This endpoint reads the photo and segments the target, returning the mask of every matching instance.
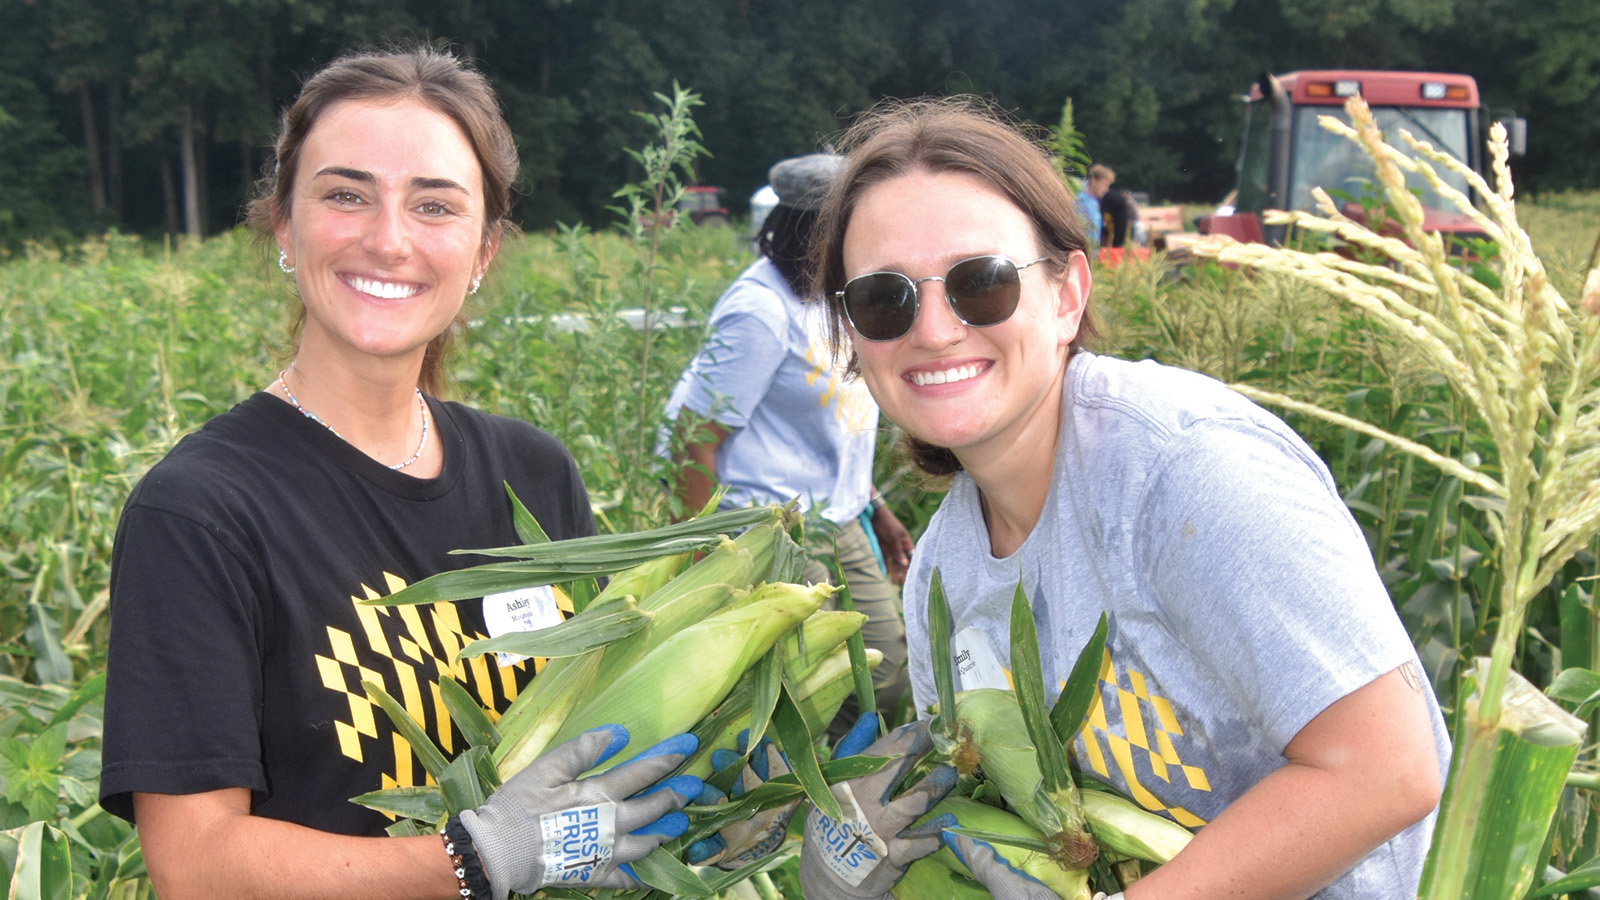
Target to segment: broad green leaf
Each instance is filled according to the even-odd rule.
[[[1600,674],[1589,669],[1568,668],[1562,670],[1545,692],[1551,698],[1576,705],[1575,717],[1586,718],[1600,700]]]
[[[953,662],[950,649],[951,633],[950,616],[938,568],[934,567],[931,573],[926,616],[931,652],[932,671],[938,704],[938,711],[930,725],[932,735],[946,739],[952,739],[956,718]]]
[[[556,625],[531,631],[515,632],[472,642],[458,652],[457,659],[473,658],[491,652],[507,652],[529,657],[554,658],[576,656],[631,635],[649,624],[651,613],[639,609],[633,597],[624,597],[596,605]]]
[[[353,798],[352,802],[387,814],[430,822],[435,822],[445,817],[447,808],[438,786],[412,786],[392,788],[364,794]]]
[[[1036,630],[1029,601],[1019,580],[1013,595],[1010,620],[1010,660],[1015,694],[1031,741],[1038,756],[1042,790],[1049,794],[1070,788],[1072,782],[1062,742],[1054,730],[1044,694],[1043,679]]]
[[[390,719],[396,731],[408,742],[427,772],[437,780],[447,764],[444,754],[422,728],[404,709],[400,704],[378,686],[363,680],[362,686],[367,695],[383,709]]]
[[[49,726],[31,741],[28,753],[28,767],[36,772],[48,772],[58,768],[62,760],[66,744],[66,726],[62,724]]]
[[[1103,660],[1105,643],[1108,632],[1108,618],[1102,611],[1095,630],[1079,655],[1055,704],[1050,713],[1050,724],[1062,747],[1070,746],[1099,694],[1099,676]]]
[[[440,677],[439,684],[441,698],[452,720],[471,746],[485,746],[492,752],[502,737],[483,709],[461,684],[452,678]]]
[[[773,737],[789,763],[792,773],[803,788],[808,799],[824,814],[836,820],[842,819],[843,815],[837,802],[823,777],[815,752],[814,739],[807,728],[803,716],[785,690],[777,701],[772,718]]]
[[[72,893],[72,877],[70,847],[67,838],[54,828],[42,822],[35,822],[23,827],[18,843],[16,865],[11,874],[8,900],[70,900]]]
[[[695,897],[711,896],[713,891],[695,872],[660,846],[645,857],[631,864],[631,868],[641,881],[655,888],[676,896]]]

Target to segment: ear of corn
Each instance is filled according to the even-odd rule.
[[[1045,840],[1046,836],[1015,815],[999,808],[960,795],[951,795],[944,798],[916,823],[923,824],[942,814],[953,814],[962,828],[1007,835],[1033,841]],[[1013,867],[1039,881],[1064,900],[1091,900],[1087,870],[1065,868],[1043,852],[1009,845],[996,841],[991,843],[997,853]],[[971,874],[949,848],[942,848],[929,859],[960,875],[970,879]],[[918,888],[917,884],[908,885],[904,878],[890,893],[898,900],[921,900],[924,895],[904,890]],[[929,887],[939,889],[938,873],[925,873],[918,877],[930,879]]]
[[[824,659],[828,657],[866,622],[865,614],[836,610],[819,610],[807,619],[800,628],[783,639],[785,678],[791,681],[803,679]]]
[[[625,723],[630,732],[630,743],[609,760],[607,766],[623,763],[635,753],[673,735],[687,731],[719,704],[744,672],[784,634],[815,611],[830,590],[825,586],[768,585],[762,598],[726,609],[670,636],[619,675],[573,713],[552,743],[557,745],[586,730],[612,722]]]
[[[822,734],[852,690],[852,666],[845,648],[838,646],[797,680],[790,680],[790,692],[811,734]],[[737,748],[739,733],[748,727],[753,691],[748,671],[719,707],[696,726],[694,733],[699,740],[698,750],[686,760],[679,773],[708,779],[712,774],[711,756],[717,749],[732,750]],[[869,667],[876,667],[883,657],[879,651],[869,649],[867,657]],[[812,619],[828,613],[814,613]]]
[[[1160,864],[1167,862],[1186,846],[1194,835],[1179,824],[1147,810],[1121,795],[1105,791],[1083,790],[1082,795],[1083,808],[1092,833],[1107,851],[1116,855]]]

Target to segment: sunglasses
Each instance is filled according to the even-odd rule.
[[[912,329],[919,307],[917,285],[931,281],[943,282],[946,299],[953,313],[967,326],[986,327],[1004,322],[1015,312],[1021,295],[1020,271],[1048,259],[1044,257],[1019,265],[1003,255],[984,255],[956,262],[943,277],[931,276],[914,280],[898,272],[874,272],[851,278],[836,295],[853,330],[862,338],[876,342],[892,341],[903,337]]]

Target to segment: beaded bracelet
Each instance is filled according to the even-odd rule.
[[[457,816],[450,816],[440,834],[447,854],[453,866],[453,873],[458,881],[460,896],[465,900],[490,897],[491,891],[489,883],[471,839]]]

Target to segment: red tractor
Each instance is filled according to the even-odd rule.
[[[725,227],[729,225],[729,216],[721,198],[722,188],[709,186],[690,186],[685,188],[676,208],[678,214],[687,214],[695,224],[701,227]]]
[[[1359,94],[1372,108],[1376,122],[1392,145],[1408,150],[1397,134],[1402,128],[1482,173],[1487,113],[1480,103],[1477,85],[1470,75],[1358,70],[1321,70],[1262,76],[1250,91],[1237,169],[1237,184],[1229,203],[1197,221],[1199,232],[1225,234],[1242,241],[1279,243],[1286,227],[1263,225],[1260,214],[1267,209],[1312,209],[1311,187],[1318,185],[1345,202],[1342,210],[1353,218],[1363,218],[1360,199],[1377,191],[1372,162],[1356,144],[1317,125],[1317,118],[1326,115],[1348,121],[1342,107],[1348,97]],[[1482,235],[1477,227],[1419,177],[1408,176],[1408,185],[1419,191],[1428,229],[1465,237]],[[1526,120],[1505,116],[1513,154],[1525,152]],[[1440,170],[1444,181],[1466,191],[1465,178]]]

